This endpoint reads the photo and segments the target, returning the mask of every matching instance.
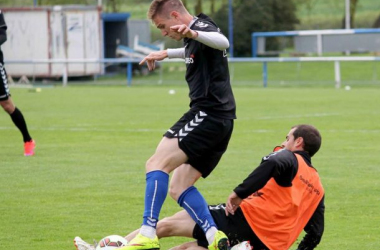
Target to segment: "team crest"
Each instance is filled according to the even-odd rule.
[[[201,28],[205,28],[208,27],[208,24],[205,23],[201,21],[198,22],[194,25]]]

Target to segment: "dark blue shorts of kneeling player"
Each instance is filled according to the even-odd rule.
[[[169,138],[178,138],[179,146],[189,158],[188,163],[200,172],[204,178],[208,176],[216,166],[220,160],[223,154],[226,150],[233,130],[233,125],[234,123],[232,119],[222,119],[211,115],[205,112],[197,110],[190,110],[182,116],[164,135]]]
[[[246,241],[250,241],[251,246],[253,246],[253,249],[264,250],[269,250],[260,240],[252,230],[249,225],[245,218],[243,213],[240,207],[236,210],[234,215],[230,214],[226,217],[225,210],[225,204],[219,204],[217,205],[211,205],[208,207],[211,214],[219,230],[223,231],[227,236],[230,242],[230,246],[233,246],[241,242]],[[197,241],[198,245],[207,248],[208,242],[202,229],[196,224],[193,231],[193,236]]]

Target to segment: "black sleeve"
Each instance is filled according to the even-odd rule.
[[[7,39],[6,30],[1,28],[0,29],[0,47]]]
[[[290,186],[293,179],[298,168],[298,164],[295,155],[291,152],[287,150],[282,150],[270,154],[267,156],[263,157],[261,164],[239,185],[233,190],[239,197],[243,199],[264,187],[269,180],[273,177],[279,185],[284,186]]]
[[[253,193],[265,186],[265,185],[273,175],[273,173],[275,170],[275,165],[273,161],[264,161],[239,185],[234,189],[234,192],[242,199],[244,199]]]
[[[311,250],[315,248],[320,243],[324,230],[324,213],[325,209],[324,202],[324,197],[323,197],[316,210],[303,230],[307,233],[306,234],[303,239],[300,243],[297,250]]]
[[[1,10],[0,11],[0,47],[7,39],[6,31],[7,27],[4,19],[4,16]]]

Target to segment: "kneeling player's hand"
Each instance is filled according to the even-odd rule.
[[[228,198],[226,204],[226,208],[225,213],[226,211],[226,216],[228,216],[230,214],[234,215],[235,212],[241,203],[242,201],[243,200],[239,197],[237,195],[235,192],[232,192]]]

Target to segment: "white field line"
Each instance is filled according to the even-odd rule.
[[[258,120],[267,120],[280,119],[295,118],[312,117],[321,117],[334,116],[338,116],[342,114],[338,113],[313,113],[315,114],[297,115],[292,115],[274,116],[267,116],[255,118],[253,119]]]
[[[60,131],[81,132],[89,132],[93,131],[102,132],[163,132],[163,133],[168,129],[143,129],[145,128],[139,129],[111,129],[93,128],[73,127],[38,127],[28,126],[29,131],[30,130],[47,131]],[[9,127],[0,127],[0,130],[13,130],[15,129],[14,125]]]
[[[145,128],[137,129],[106,129],[98,128],[64,127],[29,127],[28,125],[29,130],[40,131],[57,131],[80,132],[94,132],[92,131],[101,132],[118,132],[135,133],[139,133],[160,132],[165,133],[168,129],[143,129]],[[329,129],[327,130],[323,130],[323,133],[380,133],[380,129]],[[280,130],[257,129],[239,130],[235,129],[233,133],[275,133]],[[18,129],[14,126],[0,126],[0,130],[7,131],[12,131]]]

